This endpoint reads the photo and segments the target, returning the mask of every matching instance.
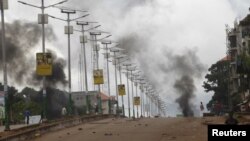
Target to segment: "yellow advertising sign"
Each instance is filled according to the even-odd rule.
[[[52,75],[52,54],[50,53],[37,53],[36,56],[36,63],[37,63],[36,67],[36,71],[37,75],[45,76]]]
[[[136,106],[140,105],[140,97],[134,97],[134,105],[138,105]]]
[[[103,70],[101,69],[97,69],[99,70],[94,70],[93,73],[94,80],[94,84],[104,84],[103,74]]]
[[[125,85],[123,84],[119,85],[118,84],[118,88],[119,96],[121,96],[126,95],[125,90]]]

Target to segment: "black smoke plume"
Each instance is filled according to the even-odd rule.
[[[9,78],[15,83],[24,86],[27,84],[31,86],[42,87],[42,76],[37,76],[35,71],[36,67],[36,53],[33,49],[41,43],[42,31],[41,26],[36,23],[27,23],[20,21],[15,21],[12,23],[6,23],[6,55],[7,69]],[[67,83],[66,76],[64,70],[66,63],[63,58],[57,57],[56,53],[51,50],[47,50],[47,52],[51,52],[53,57],[53,68],[52,75],[46,78],[47,104],[48,113],[48,118],[56,118],[60,116],[62,107],[66,107],[67,101],[66,93],[57,89],[56,88],[58,84],[62,84],[64,87]],[[46,36],[46,41],[55,41],[56,37],[53,30],[50,26],[46,26],[45,30]],[[39,92],[32,90],[30,94],[33,100],[41,104],[43,98],[41,89]],[[0,50],[0,60],[2,63],[2,44],[0,44],[1,49]],[[0,29],[0,36],[2,35],[2,31]],[[38,47],[42,49],[41,45]],[[28,88],[25,89],[28,90]]]
[[[180,79],[175,81],[174,87],[180,95],[180,97],[176,99],[176,101],[179,105],[181,109],[183,114],[185,117],[194,116],[194,111],[193,113],[192,107],[194,107],[190,102],[190,101],[194,96],[195,87],[193,79],[189,76],[182,76]]]
[[[195,105],[192,105],[191,101],[195,96],[196,87],[194,83],[194,79],[199,79],[202,77],[202,73],[206,70],[204,65],[201,63],[199,58],[195,49],[186,49],[181,53],[176,54],[172,50],[167,47],[164,48],[161,52],[157,54],[153,54],[153,50],[157,49],[154,47],[149,47],[148,43],[150,39],[147,39],[147,37],[142,37],[135,33],[123,37],[119,41],[121,47],[126,50],[126,51],[134,60],[132,61],[138,62],[139,68],[142,69],[147,80],[152,84],[154,88],[164,93],[170,93],[166,89],[166,85],[172,85],[178,97],[175,101],[178,105],[184,116],[193,116],[194,114],[193,110]],[[169,83],[169,81],[173,81],[173,84]]]
[[[180,77],[175,80],[174,87],[179,95],[179,96],[176,100],[182,112],[185,117],[194,116],[194,106],[191,102],[191,101],[195,96],[196,87],[194,81],[194,79],[199,78],[201,78],[202,74],[205,70],[205,69],[204,65],[200,62],[198,57],[196,54],[195,50],[188,50],[182,55],[168,55],[169,59],[172,60],[172,65],[171,70],[175,71],[175,73]]]
[[[10,79],[19,84],[26,84],[28,80],[27,79],[31,77],[32,77],[32,72],[34,71],[35,67],[35,54],[36,53],[32,52],[35,47],[39,42],[41,39],[42,34],[41,27],[41,26],[36,23],[27,23],[20,21],[15,21],[12,23],[7,23],[6,26],[6,41],[5,39],[6,45],[6,58],[8,75]],[[48,26],[45,31],[46,35],[46,39],[49,41],[56,40],[56,37],[51,27],[49,26]],[[0,50],[0,61],[2,61],[2,44],[0,44],[1,49]],[[2,36],[2,32],[0,29],[0,36]]]

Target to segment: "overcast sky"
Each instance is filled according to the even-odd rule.
[[[90,16],[83,20],[97,21],[102,25],[100,29],[112,33],[111,40],[117,40],[126,39],[132,37],[139,40],[136,48],[129,49],[135,52],[131,54],[131,58],[141,66],[146,61],[147,65],[141,70],[147,72],[146,75],[150,75],[152,79],[159,87],[162,92],[161,96],[167,104],[168,115],[174,115],[179,112],[178,105],[174,102],[176,98],[175,92],[173,89],[173,82],[176,78],[170,74],[175,72],[168,73],[158,72],[158,69],[152,66],[159,63],[167,66],[171,59],[164,62],[160,62],[165,60],[165,56],[164,52],[170,52],[173,54],[184,55],[190,50],[194,51],[200,61],[207,69],[209,66],[225,56],[226,52],[225,39],[225,24],[232,26],[235,19],[239,20],[243,18],[249,13],[248,8],[250,5],[250,0],[105,0],[69,0],[66,6],[78,9],[88,10]],[[40,10],[19,4],[18,5],[17,0],[9,0],[9,9],[5,13],[7,22],[11,22],[14,20],[20,20],[28,22],[37,22],[37,13],[40,13]],[[66,37],[63,32],[63,27],[65,23],[51,19],[49,19],[49,23],[54,29],[58,40],[46,43],[46,47],[51,48],[57,52],[59,56],[67,58],[67,42]],[[80,49],[79,38],[77,33],[72,36],[72,79],[73,91],[79,90],[78,81],[78,53]],[[200,101],[204,101],[205,105],[210,99],[212,94],[206,94],[201,86],[206,71],[201,78],[195,78],[195,82],[197,89],[195,92],[196,97],[193,101],[194,105],[198,105]],[[46,13],[63,18],[67,16],[62,14],[58,9],[49,8]],[[36,5],[40,5],[40,0],[23,0],[26,2],[32,3]],[[58,2],[58,0],[45,0],[46,5]],[[41,49],[40,43],[37,47],[38,51]],[[101,67],[105,62],[101,61]],[[85,13],[78,13],[79,16]],[[113,80],[110,85],[114,85]],[[114,95],[114,91],[112,91],[111,95]],[[113,72],[113,66],[110,71]],[[167,81],[160,79],[169,79]],[[72,24],[77,28],[75,23]],[[88,64],[91,63],[89,58]],[[91,69],[89,67],[89,75]],[[90,53],[87,57],[90,58]],[[110,77],[113,79],[113,75]]]

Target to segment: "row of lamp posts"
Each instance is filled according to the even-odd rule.
[[[141,103],[140,101],[141,109],[141,116],[145,116],[145,104],[146,106],[147,116],[151,116],[149,114],[148,106],[150,108],[148,91],[147,90],[148,86],[144,86],[145,84],[146,84],[140,76],[139,74],[133,74],[133,71],[136,71],[136,67],[126,61],[122,62],[122,58],[126,58],[125,57],[121,55],[119,57],[118,53],[121,52],[121,49],[116,47],[108,48],[108,44],[111,44],[111,42],[102,42],[105,46],[105,56],[107,63],[108,94],[110,97],[110,89],[109,66],[109,55],[108,50],[114,54],[115,79],[117,106],[116,108],[118,112],[119,107],[117,73],[117,68],[119,69],[120,85],[122,84],[122,67],[124,66],[126,71],[127,81],[128,110],[128,116],[131,117],[130,102],[129,77],[130,74],[131,84],[132,98],[134,98],[134,83],[136,87],[136,96],[138,96],[137,90],[138,88],[139,83],[141,87]],[[75,10],[71,9],[62,7],[57,7],[57,5],[67,2],[67,0],[61,1],[57,3],[47,6],[44,5],[44,0],[41,0],[41,6],[38,6],[21,1],[18,2],[25,5],[41,9],[42,13],[38,15],[38,23],[42,25],[42,52],[44,53],[46,52],[45,43],[45,24],[48,24],[48,17],[67,22],[67,26],[65,26],[65,34],[67,34],[68,42],[68,72],[69,82],[68,86],[69,94],[69,114],[72,114],[72,108],[71,85],[71,60],[70,35],[73,34],[73,26],[70,25],[71,22],[88,16],[90,14],[84,14],[84,15],[74,19],[70,18],[70,15],[74,14],[78,11],[83,12],[88,12],[86,11]],[[5,130],[10,130],[9,123],[9,114],[7,80],[6,50],[5,41],[5,34],[4,11],[6,9],[8,9],[8,0],[1,0],[0,4],[1,4],[2,34],[2,45],[3,73],[4,83],[5,105],[5,120],[6,118],[5,126]],[[84,34],[85,32],[99,27],[99,25],[87,30],[83,27],[96,22],[85,22],[77,21],[76,24],[80,26],[82,30],[74,30],[81,32],[80,41],[82,44],[81,53],[83,53],[84,67],[85,77],[85,81],[86,95],[88,91],[88,78],[87,71],[86,52],[85,43],[87,42],[87,38]],[[96,64],[95,68],[99,70],[99,49],[97,45],[97,41],[100,41],[111,36],[111,34],[101,39],[97,39],[97,35],[101,35],[101,32],[89,32],[92,37],[94,45],[94,49],[96,57]],[[49,8],[54,7],[60,9],[61,13],[65,13],[68,17],[65,19],[59,18],[51,15],[45,14],[45,9]],[[46,119],[46,99],[47,95],[46,90],[46,76],[43,76],[43,114]],[[102,103],[100,95],[98,97],[98,102],[99,112],[102,113]],[[125,116],[124,98],[122,94],[122,106],[123,116]],[[89,113],[89,99],[87,94],[86,98],[87,108],[87,113]],[[132,112],[134,118],[135,116],[134,101],[133,103]],[[146,99],[144,98],[143,91],[144,87],[147,89],[145,93]],[[158,98],[157,106],[160,110],[161,106],[159,103],[160,100]],[[109,113],[111,113],[111,103],[109,99]],[[137,117],[139,117],[139,110],[137,105]],[[100,93],[100,83],[98,86],[99,95]]]

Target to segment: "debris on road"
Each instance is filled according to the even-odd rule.
[[[82,128],[78,128],[78,130],[82,130]]]

